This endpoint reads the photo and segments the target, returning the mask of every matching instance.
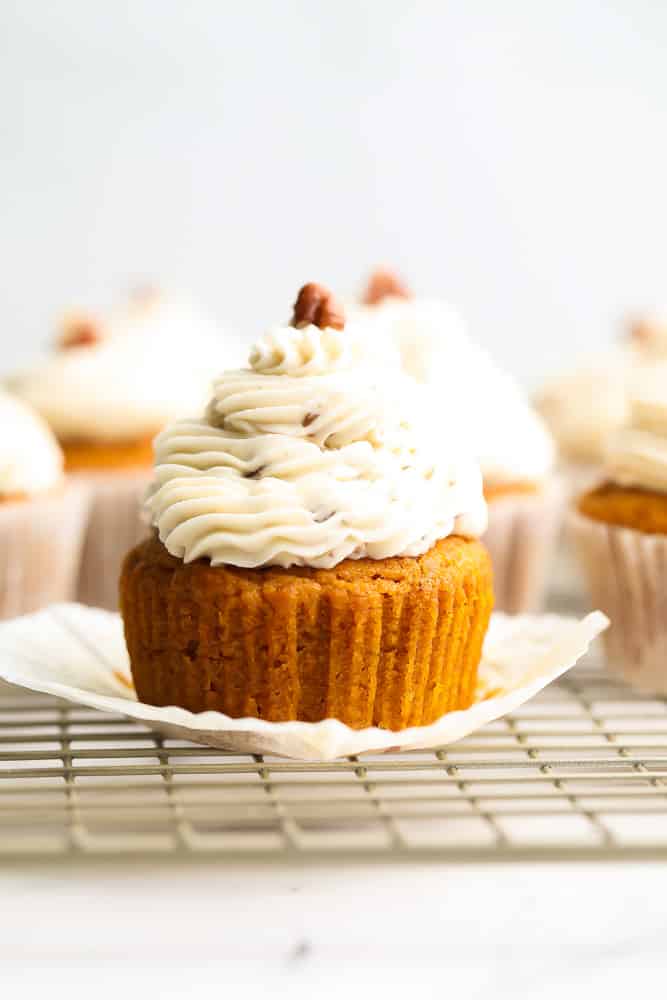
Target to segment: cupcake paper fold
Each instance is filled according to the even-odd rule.
[[[149,530],[142,516],[143,503],[152,477],[152,470],[136,472],[74,474],[72,479],[85,485],[90,492],[90,510],[81,559],[76,597],[81,603],[113,611],[118,608],[118,582],[121,566],[126,553],[147,535]]]
[[[305,761],[324,761],[365,752],[426,748],[450,744],[514,710],[575,664],[609,622],[597,611],[580,620],[551,615],[510,617],[495,612],[485,642],[475,702],[470,709],[448,713],[432,725],[395,732],[374,727],[356,731],[331,718],[317,723],[291,722],[272,723],[252,718],[234,719],[215,711],[194,714],[177,707],[159,708],[137,702],[131,685],[128,658],[119,615],[71,604],[61,605],[0,625],[0,676],[8,682],[104,711],[122,714],[164,734],[240,753],[268,753]]]
[[[489,523],[487,531],[482,540],[489,550],[493,564],[495,605],[498,610],[511,614],[535,612],[543,606],[547,582],[547,576],[564,512],[565,491],[561,480],[555,478],[538,493],[502,496],[488,503]]]
[[[611,620],[611,626],[604,638],[607,663],[609,670],[644,693],[667,694],[667,538],[596,521],[574,511],[568,519],[568,527],[582,567],[591,599],[595,605],[601,607]]]
[[[88,494],[84,486],[71,484],[47,493],[16,501],[10,501],[0,504],[0,620],[30,613],[55,602],[71,600],[75,595],[80,556],[86,520]]]

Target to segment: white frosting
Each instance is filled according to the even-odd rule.
[[[396,342],[400,351],[404,371],[433,390],[432,397],[441,422],[455,425],[458,433],[466,438],[480,461],[485,483],[490,485],[521,481],[540,482],[547,478],[554,465],[554,443],[545,425],[511,377],[500,370],[486,353],[468,338],[461,317],[451,306],[438,300],[389,298],[378,305],[361,307],[359,315],[375,332]]]
[[[637,359],[633,348],[624,347],[613,351],[594,362],[586,364],[577,371],[552,378],[542,389],[536,399],[536,406],[546,421],[564,457],[576,462],[599,462],[604,458],[605,444],[609,435],[625,424],[628,414],[628,393]]]
[[[609,439],[606,446],[605,473],[610,480],[620,485],[667,493],[667,366],[663,364],[632,391],[629,404],[629,420],[627,425],[613,434]]]
[[[94,345],[57,350],[33,371],[13,378],[12,389],[44,417],[61,440],[80,439],[99,441],[131,440],[155,433],[170,420],[198,411],[210,392],[210,372],[241,360],[244,351],[237,337],[224,334],[184,302],[155,298],[148,301],[134,301],[111,316],[104,326],[102,340]]]
[[[157,437],[155,479],[147,505],[167,551],[188,562],[203,556],[216,564],[229,564],[244,567],[305,565],[327,569],[347,558],[413,556],[427,551],[436,541],[454,532],[474,536],[486,530],[486,514],[479,467],[456,446],[443,447],[442,428],[432,429],[421,404],[424,390],[390,365],[370,366],[351,329],[339,331],[311,326],[303,329],[284,328],[273,330],[252,349],[249,369],[226,372],[217,380],[205,420],[180,421],[169,426]]]
[[[49,490],[60,483],[63,471],[63,456],[52,432],[41,419],[19,400],[0,390],[0,424],[2,431],[0,442],[0,496],[30,495]]]

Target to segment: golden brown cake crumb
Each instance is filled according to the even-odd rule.
[[[121,607],[134,682],[139,699],[152,705],[178,705],[196,712],[214,708],[233,717],[253,716],[273,721],[298,719],[311,722],[334,717],[357,729],[375,725],[392,730],[431,723],[447,711],[471,706],[482,646],[493,602],[490,560],[482,543],[450,535],[420,556],[344,561],[329,570],[269,567],[247,570],[227,566],[213,567],[205,559],[187,564],[171,556],[155,536],[135,548],[126,559],[120,581]]]
[[[585,494],[579,499],[578,506],[580,512],[591,519],[618,526],[625,527],[649,534],[667,534],[667,494],[630,487],[624,487],[608,482]]]
[[[537,494],[540,490],[540,484],[528,481],[513,481],[515,482],[497,483],[484,483],[484,496],[488,503],[507,496],[513,496],[519,494]]]
[[[139,439],[127,441],[112,441],[106,442],[82,440],[66,440],[60,442],[64,453],[65,472],[91,472],[103,470],[123,470],[151,468],[153,460],[153,440],[155,435],[151,434]]]

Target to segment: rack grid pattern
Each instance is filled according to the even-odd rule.
[[[236,860],[240,858],[435,858],[453,861],[579,858],[667,858],[667,703],[635,694],[604,674],[590,659],[510,716],[447,748],[398,754],[365,755],[325,764],[305,764],[267,756],[238,755],[158,736],[135,722],[9,688],[0,694],[0,860],[18,856],[205,855]]]

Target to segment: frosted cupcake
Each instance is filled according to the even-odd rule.
[[[641,390],[637,389],[629,399],[629,420],[627,426],[613,434],[607,444],[603,483],[580,497],[571,522],[575,542],[593,602],[609,616],[612,625],[604,637],[609,666],[614,672],[644,691],[667,693],[667,391],[667,366],[662,372],[657,369]]]
[[[220,375],[204,417],[170,424],[156,440],[156,466],[148,506],[156,534],[129,553],[121,576],[121,608],[137,696],[144,702],[279,721],[297,719],[310,722],[332,717],[358,728],[374,725],[395,729],[432,722],[447,711],[470,706],[492,603],[491,571],[487,553],[477,538],[487,526],[479,465],[453,441],[446,442],[422,405],[423,390],[397,368],[375,363],[326,289],[307,284],[297,298],[292,325],[271,330],[252,350],[247,368]]]
[[[441,426],[456,426],[456,433],[466,439],[481,463],[485,495],[489,503],[489,527],[485,540],[493,560],[496,607],[512,613],[534,610],[543,602],[547,573],[562,515],[563,502],[561,485],[554,477],[555,446],[547,428],[511,378],[499,369],[485,352],[468,338],[459,313],[440,300],[413,298],[402,283],[391,272],[379,271],[371,277],[362,308],[355,313],[358,321],[371,331],[378,347],[386,337],[398,345],[404,371],[431,390]]]
[[[623,342],[570,372],[550,379],[536,396],[535,403],[554,436],[565,477],[573,492],[578,493],[595,480],[605,459],[606,444],[612,434],[621,429],[629,418],[629,401],[634,391],[655,366],[667,359],[667,315],[653,314],[630,323]]]
[[[71,600],[74,594],[86,516],[86,494],[82,487],[64,484],[62,452],[47,425],[18,400],[0,390],[0,425],[3,429],[0,441],[0,618],[9,618],[36,610],[53,602]]]
[[[199,407],[209,391],[211,366],[240,349],[236,341],[225,341],[213,325],[187,304],[149,292],[135,295],[131,301],[102,321],[83,314],[68,316],[55,350],[40,366],[12,380],[12,388],[41,414],[54,431],[64,451],[66,471],[92,489],[92,505],[81,570],[78,594],[82,602],[113,609],[117,606],[117,579],[123,554],[146,532],[139,513],[150,477],[153,438],[166,423]]]

